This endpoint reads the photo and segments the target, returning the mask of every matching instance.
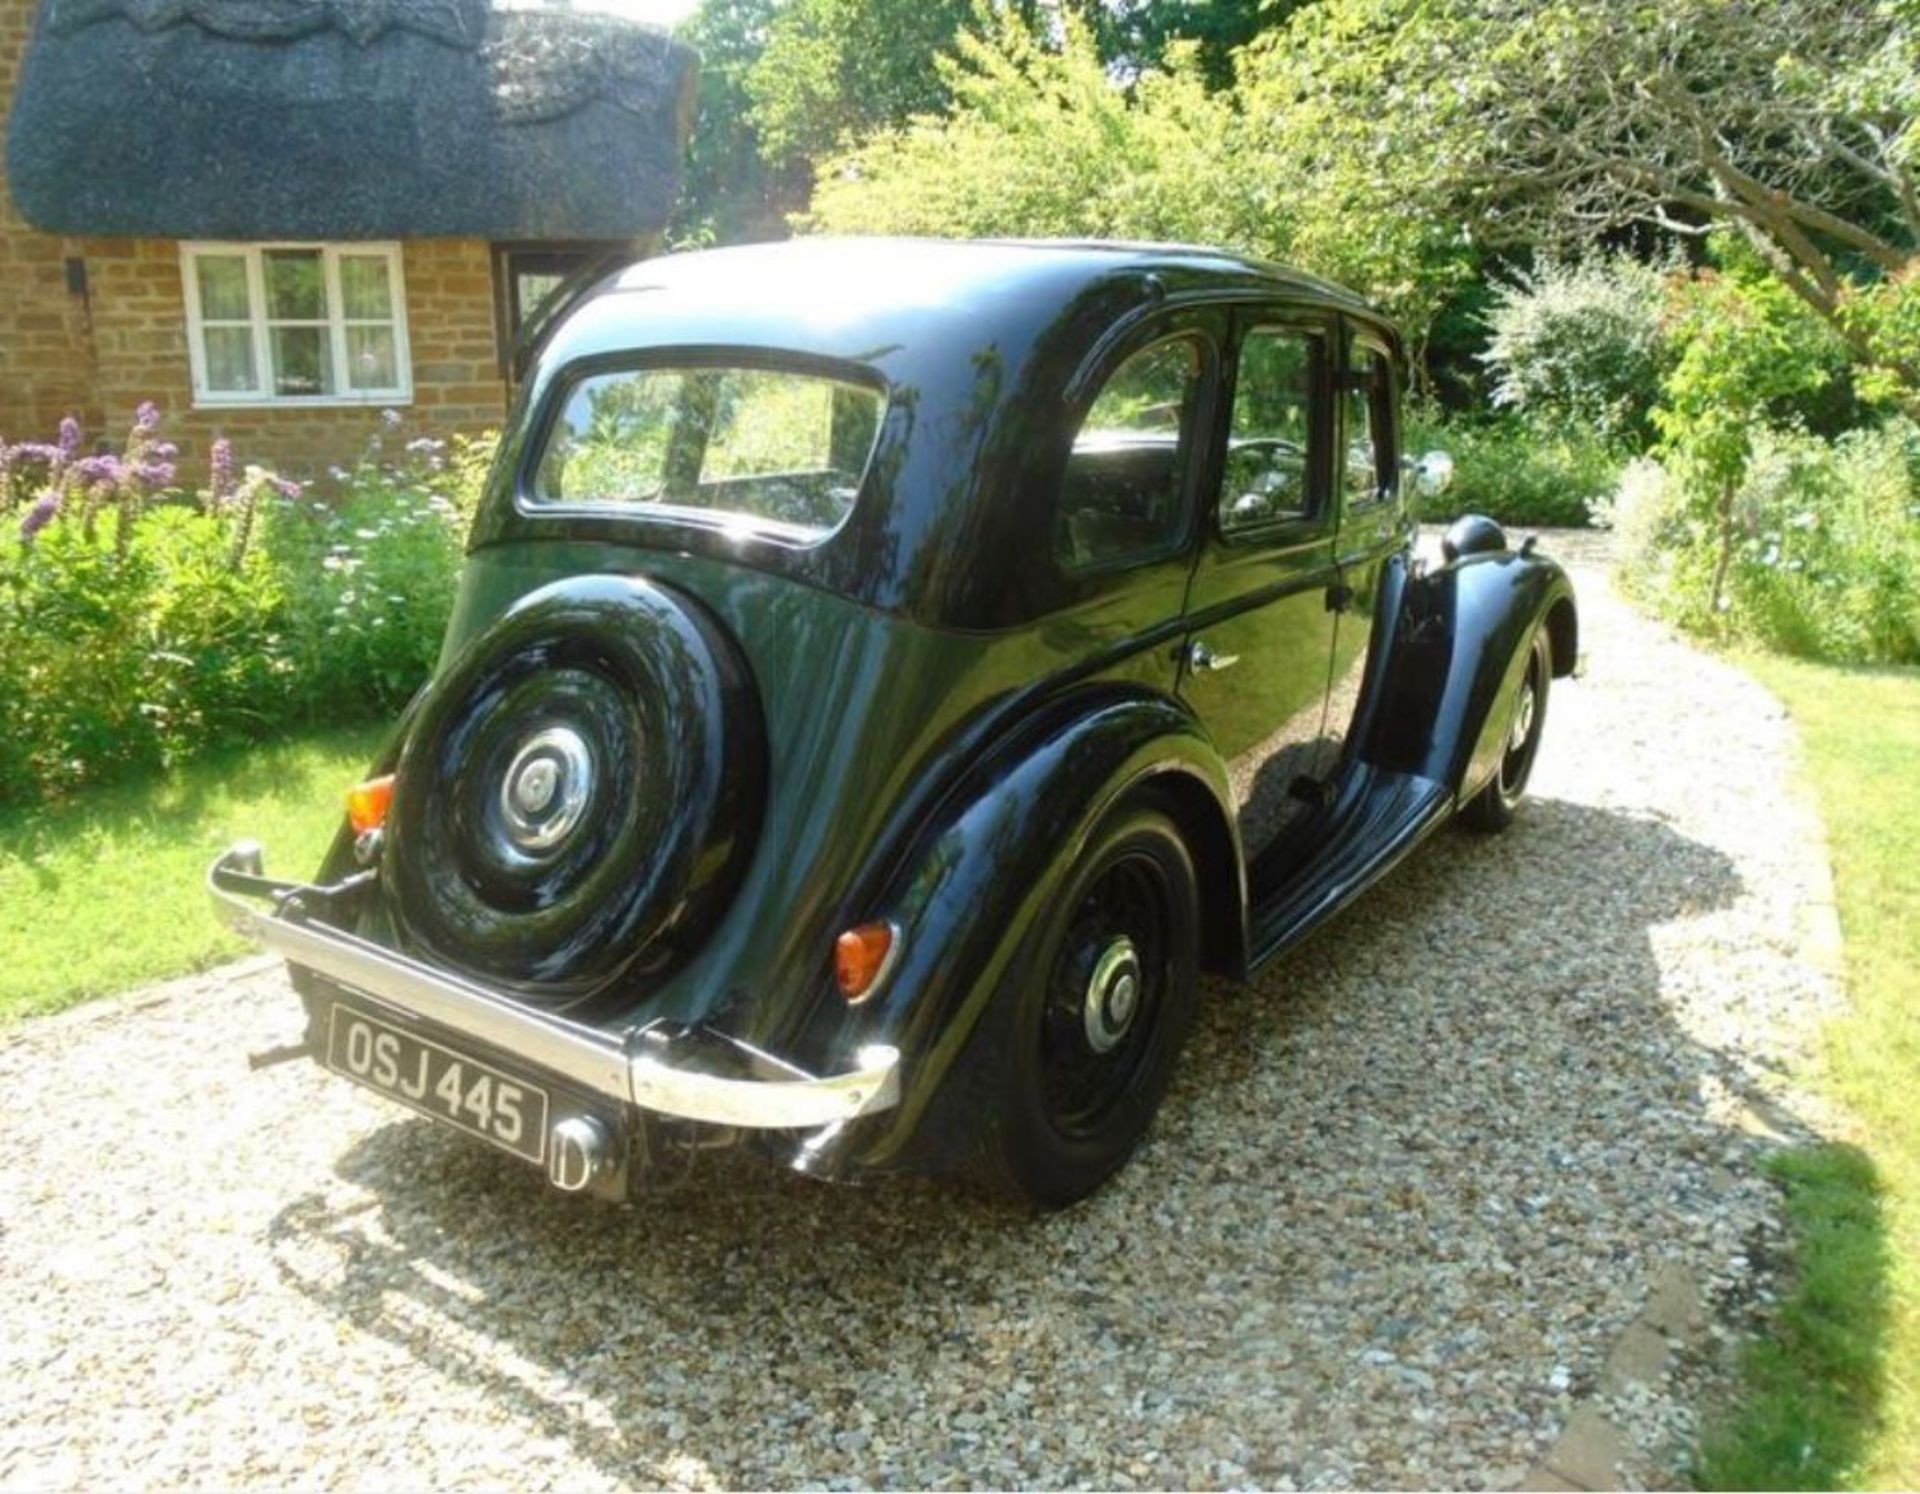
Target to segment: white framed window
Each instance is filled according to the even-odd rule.
[[[401,250],[398,243],[315,244],[187,242],[180,247],[195,406],[396,404],[411,401],[412,389]]]

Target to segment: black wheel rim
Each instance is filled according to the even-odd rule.
[[[1050,1125],[1069,1140],[1096,1136],[1148,1078],[1160,1035],[1171,976],[1172,947],[1169,886],[1164,870],[1152,855],[1131,851],[1099,872],[1077,902],[1050,972],[1040,1046],[1042,1095]]]
[[[1520,699],[1516,705],[1515,717],[1500,767],[1498,783],[1501,800],[1510,806],[1518,802],[1524,792],[1537,750],[1544,718],[1545,678],[1540,655],[1537,648],[1530,657]]]

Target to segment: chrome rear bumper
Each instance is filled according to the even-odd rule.
[[[861,1049],[849,1072],[818,1077],[735,1039],[700,1030],[702,1046],[720,1045],[743,1077],[689,1068],[675,1057],[686,1030],[655,1023],[626,1034],[610,1033],[520,1004],[475,982],[298,914],[299,895],[320,890],[265,878],[260,847],[242,842],[220,857],[208,872],[207,887],[219,917],[237,931],[348,990],[512,1056],[587,1091],[655,1113],[725,1126],[770,1129],[812,1129],[891,1108],[899,1099],[899,1051],[883,1044]]]

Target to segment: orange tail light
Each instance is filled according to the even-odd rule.
[[[395,776],[389,774],[362,782],[349,791],[346,797],[347,813],[350,825],[357,836],[382,826],[390,808]]]
[[[835,974],[843,994],[851,1002],[857,1002],[871,993],[886,969],[894,950],[895,936],[891,925],[883,921],[861,925],[840,934],[835,943]]]

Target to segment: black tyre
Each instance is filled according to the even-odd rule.
[[[623,976],[664,973],[725,903],[757,826],[763,775],[762,728],[751,684],[725,638],[694,603],[644,579],[588,575],[557,582],[522,599],[442,672],[420,709],[399,759],[381,880],[395,917],[410,943],[437,959],[554,1009],[582,1004]]]
[[[1144,1136],[1169,1084],[1198,1000],[1199,892],[1193,863],[1174,820],[1153,807],[1117,811],[1095,834],[1038,926],[998,998],[999,1035],[985,1170],[995,1188],[1046,1209],[1067,1205],[1096,1190],[1127,1160]]]
[[[1552,670],[1551,644],[1544,628],[1535,631],[1529,649],[1526,670],[1499,768],[1491,781],[1462,810],[1462,819],[1471,828],[1488,834],[1503,831],[1514,821],[1534,765],[1545,723]]]

